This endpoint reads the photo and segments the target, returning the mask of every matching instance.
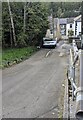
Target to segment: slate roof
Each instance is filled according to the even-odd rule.
[[[67,24],[67,18],[60,18],[59,20],[59,24]]]
[[[67,24],[70,23],[74,23],[74,18],[68,18],[67,20]]]
[[[54,25],[57,25],[59,19],[59,24],[62,25],[73,23],[74,23],[74,21],[80,22],[81,20],[81,15],[80,15],[76,17],[66,18],[54,18]],[[51,23],[52,20],[52,16],[49,16],[48,19]]]
[[[78,16],[73,19],[78,22],[82,21],[81,20],[81,15]]]

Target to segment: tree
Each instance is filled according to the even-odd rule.
[[[65,17],[63,18],[68,17],[75,17],[79,15],[81,13],[77,12],[74,11],[78,11],[81,5],[81,2],[52,2],[48,4],[49,10],[49,16],[50,14],[50,9],[54,9],[55,17]]]
[[[26,12],[27,6],[28,8],[30,3],[29,1],[27,5],[27,2],[24,2],[24,29],[23,30],[25,35],[26,25]],[[28,17],[28,12],[27,15]]]
[[[7,0],[8,4],[9,11],[11,22],[12,30],[14,43],[14,46],[17,46],[15,33],[14,23],[12,13],[9,0]],[[11,44],[12,46],[12,41]],[[10,27],[10,29],[11,29],[11,28]],[[10,32],[11,34],[11,31]]]
[[[68,36],[73,36],[74,32],[73,30],[68,30]]]
[[[11,5],[10,2],[4,2],[6,3],[2,3],[2,17],[3,21],[2,23],[3,43],[3,47],[7,46],[11,47],[10,46],[12,43],[14,48],[14,46],[21,47],[32,45],[35,45],[40,44],[41,41],[44,36],[45,36],[47,28],[48,28],[48,20],[47,22],[48,16],[48,8],[46,4],[44,3],[36,2],[38,3],[30,2],[25,2],[27,3],[21,2],[11,2]]]
[[[59,17],[59,18],[63,17],[63,13],[61,8],[59,6],[57,13],[57,17]]]
[[[26,2],[24,2],[24,29],[23,30],[25,34],[26,21]]]
[[[6,3],[3,4],[2,2],[2,46],[5,47],[12,46],[9,44],[11,44],[10,40],[11,42],[10,35],[10,26],[9,28],[10,24],[10,18],[9,13],[8,4]]]

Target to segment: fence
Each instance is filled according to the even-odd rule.
[[[72,87],[72,99],[73,101],[76,100],[76,114],[75,115],[78,120],[83,120],[83,50],[80,49],[78,50],[75,40],[73,40],[73,49],[70,49],[70,61],[69,72],[70,70],[68,77],[69,81],[70,80]],[[79,70],[80,74],[79,72],[80,76],[78,87],[76,84],[76,78],[75,80],[76,74],[75,76],[76,69],[75,71],[76,64],[79,59],[80,67],[79,65],[80,71]]]

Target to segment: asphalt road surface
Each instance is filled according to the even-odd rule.
[[[59,57],[58,48],[54,48],[56,49],[42,49],[35,54],[31,57],[25,61],[17,65],[7,68],[2,71],[2,110],[3,118],[45,118],[58,118],[59,102],[61,90],[62,82],[64,80],[65,76],[66,58],[64,57]]]

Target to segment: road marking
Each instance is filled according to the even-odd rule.
[[[49,50],[46,54],[45,58],[46,57],[48,57],[51,53],[53,51]]]

